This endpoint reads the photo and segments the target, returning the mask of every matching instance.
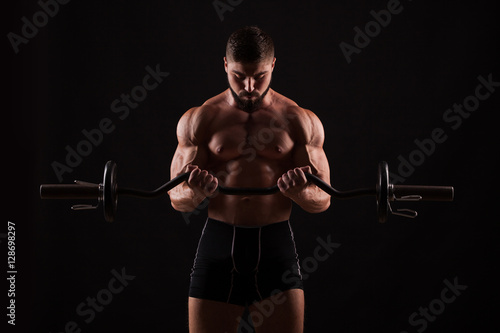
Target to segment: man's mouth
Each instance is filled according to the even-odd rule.
[[[260,97],[259,96],[252,94],[243,94],[245,95],[241,95],[240,98],[251,99],[256,98]]]

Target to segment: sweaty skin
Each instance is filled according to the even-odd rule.
[[[206,197],[210,197],[207,216],[230,224],[246,226],[262,226],[289,219],[293,201],[308,212],[317,213],[326,210],[330,204],[330,196],[306,180],[304,172],[311,172],[330,184],[330,173],[328,161],[323,150],[324,130],[321,121],[313,112],[302,108],[289,99],[269,88],[275,60],[254,64],[246,64],[225,60],[225,66],[230,87],[243,100],[250,99],[254,102],[268,90],[256,110],[243,110],[230,89],[208,100],[201,106],[190,109],[180,119],[177,128],[178,145],[171,164],[171,178],[185,172],[191,172],[189,180],[169,191],[171,203],[175,210],[186,212],[193,211]],[[277,184],[281,191],[272,195],[225,195],[214,191],[218,184],[230,187],[269,187]]]

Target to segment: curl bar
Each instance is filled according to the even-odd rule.
[[[104,210],[104,217],[107,222],[113,222],[115,218],[118,200],[118,196],[125,196],[150,199],[160,197],[176,186],[185,181],[189,178],[189,172],[179,175],[158,188],[152,191],[118,187],[116,182],[117,166],[115,162],[107,161],[104,171],[103,182],[99,184],[77,181],[73,184],[45,184],[40,186],[40,195],[42,199],[94,199],[98,201],[97,205],[73,205],[72,210],[95,209],[102,203]],[[450,186],[430,186],[396,185],[390,183],[388,165],[385,161],[379,162],[377,182],[375,188],[364,188],[347,191],[341,191],[337,190],[313,174],[306,173],[306,178],[334,198],[341,199],[347,199],[365,196],[376,196],[378,221],[382,223],[386,222],[390,214],[413,218],[417,217],[417,212],[407,209],[400,209],[393,211],[390,202],[395,201],[452,201],[454,196],[454,189]],[[228,195],[269,195],[279,192],[278,185],[262,188],[232,188],[219,185],[216,191]]]

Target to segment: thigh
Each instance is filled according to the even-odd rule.
[[[222,302],[189,297],[188,305],[189,313],[189,333],[236,333],[237,331],[238,325],[245,307]]]
[[[256,333],[302,333],[304,320],[304,293],[302,289],[292,289],[274,295],[259,302],[255,303],[249,307],[250,318],[252,319]]]

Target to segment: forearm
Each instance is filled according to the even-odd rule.
[[[191,212],[195,210],[203,201],[206,197],[204,194],[196,192],[190,187],[186,183],[182,183],[170,191],[168,192],[170,199],[171,204],[174,209],[180,212]]]
[[[291,199],[303,209],[310,213],[319,213],[324,211],[329,208],[331,200],[331,196],[322,190],[314,184],[310,184],[304,188],[304,189]]]

